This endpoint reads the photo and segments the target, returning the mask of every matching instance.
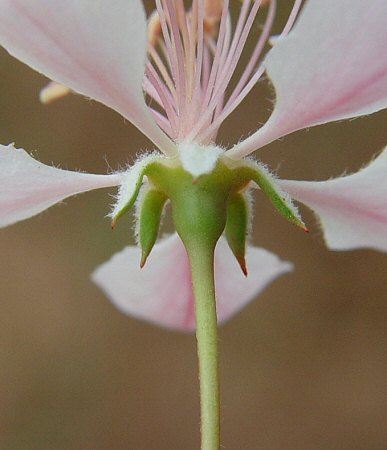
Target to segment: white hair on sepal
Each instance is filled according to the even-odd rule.
[[[145,170],[147,165],[164,156],[157,152],[149,152],[141,155],[132,166],[127,166],[125,170],[117,173],[122,174],[122,182],[118,189],[118,193],[113,196],[115,203],[111,205],[111,210],[107,216],[113,219],[127,204],[132,198],[138,187],[138,183],[143,175],[143,171]]]
[[[250,157],[245,159],[244,161],[250,163],[251,167],[257,169],[270,181],[276,192],[283,200],[287,207],[293,212],[294,216],[298,219],[303,223],[301,216],[297,207],[293,202],[292,198],[288,192],[282,189],[282,188],[277,181],[279,178],[276,173],[270,171],[267,165]],[[260,189],[254,181],[252,185]]]

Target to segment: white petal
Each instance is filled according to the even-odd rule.
[[[278,138],[293,131],[326,122],[373,113],[387,106],[387,5],[386,0],[375,0],[368,2],[361,0],[308,0],[294,28],[287,37],[280,39],[268,55],[265,62],[268,74],[274,85],[276,92],[276,102],[274,110],[268,122],[259,130],[243,142],[237,145],[230,153],[233,157],[242,157]]]
[[[304,203],[312,209],[320,219],[326,242],[330,249],[339,250],[346,250],[358,248],[369,248],[387,251],[387,148],[373,161],[356,174],[321,182],[295,181],[281,181],[282,186],[296,199]]]
[[[22,149],[15,149],[14,145],[4,146],[0,145],[0,227],[6,226],[35,215],[67,197],[79,193],[99,188],[115,186],[121,182],[121,175],[96,175],[63,170],[45,165],[37,161]]]
[[[174,147],[171,142],[158,127],[145,104],[142,87],[147,44],[147,24],[141,0],[0,0],[0,44],[11,54],[53,80],[66,86],[72,90],[97,100],[116,110],[132,122],[166,153],[174,153]]]
[[[161,240],[156,244],[144,268],[139,268],[141,253],[139,247],[128,247],[116,254],[108,261],[97,268],[92,275],[93,280],[120,310],[135,317],[169,328],[187,331],[195,329],[194,303],[188,259],[183,245],[178,235],[174,234]],[[217,295],[217,310],[219,322],[223,322],[235,314],[246,304],[253,299],[272,281],[280,275],[291,270],[293,265],[282,261],[275,255],[265,250],[257,248],[250,248],[247,255],[249,274],[247,278],[241,273],[239,266],[223,238],[221,238],[216,249],[215,264],[215,276]]]

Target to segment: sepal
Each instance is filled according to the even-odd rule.
[[[248,202],[244,194],[238,193],[234,193],[229,199],[227,207],[227,219],[225,229],[225,234],[228,244],[239,264],[241,269],[245,276],[247,276],[247,269],[245,257],[246,245],[246,238],[248,230],[249,214],[249,207]]]
[[[114,228],[118,219],[132,208],[137,198],[145,175],[149,165],[162,158],[159,154],[152,153],[141,158],[126,172],[122,175],[123,179],[118,191],[116,198],[116,202],[112,210],[108,216],[112,218],[112,228]]]
[[[269,199],[278,212],[289,221],[306,231],[307,233],[308,231],[300,215],[289,194],[280,187],[275,178],[264,165],[257,162],[251,162],[250,169],[251,167],[251,180],[255,182],[263,192]]]
[[[141,269],[145,264],[147,259],[156,241],[160,226],[162,215],[167,198],[162,192],[154,189],[149,189],[144,195],[140,204],[139,223],[139,241],[142,252],[140,264]]]

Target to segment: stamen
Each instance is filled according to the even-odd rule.
[[[254,74],[248,82],[248,78],[251,74],[255,65],[261,54],[264,46],[269,36],[275,16],[276,4],[276,0],[272,0],[270,4],[269,10],[263,30],[249,62],[242,76],[221,113],[205,132],[202,136],[204,140],[214,132],[222,123],[239,105],[259,80],[264,72],[264,69],[262,65],[258,67]]]
[[[252,55],[243,73],[228,102],[228,105],[232,103],[238,95],[247,82],[255,67],[258,60],[262,53],[263,48],[269,37],[270,32],[272,27],[275,16],[277,3],[276,0],[270,1],[270,5],[269,9],[264,26],[259,39],[255,47]]]
[[[286,24],[280,35],[278,36],[277,40],[281,39],[288,34],[294,24],[296,18],[298,14],[302,4],[302,0],[295,0],[294,4]],[[230,153],[237,154],[243,146],[243,151],[247,154],[254,151],[256,144],[251,142],[248,138],[242,142],[235,145]],[[263,73],[265,68],[261,67],[253,78],[255,78],[257,74],[258,76],[260,71]],[[252,79],[250,82],[254,81]]]
[[[173,133],[174,139],[177,135],[177,117],[176,113],[173,108],[173,102],[169,92],[166,86],[162,82],[153,66],[149,63],[146,68],[145,73],[154,87],[162,103],[164,109],[170,122]]]
[[[165,45],[165,57],[169,64],[172,74],[172,76],[176,84],[178,69],[177,59],[175,50],[171,40],[167,23],[166,12],[168,11],[164,11],[164,8],[161,3],[161,0],[156,0],[156,7],[159,14],[163,37]]]
[[[208,144],[215,140],[218,130],[224,120],[242,101],[265,72],[262,63],[257,66],[269,37],[275,16],[276,0],[243,0],[234,31],[229,12],[229,0],[192,0],[191,11],[185,11],[184,0],[155,0],[157,10],[152,13],[148,21],[149,57],[145,73],[144,90],[150,99],[156,102],[155,109],[150,107],[152,113],[160,127],[175,141],[195,141],[201,144]],[[239,80],[231,92],[227,92],[228,86],[233,78],[261,5],[269,5],[263,28]],[[302,0],[295,0],[292,9],[280,38],[289,32],[301,7]]]
[[[232,55],[230,50],[229,61],[225,62],[227,66],[223,73],[223,78],[222,83],[219,84],[218,92],[223,92],[227,86],[233,75],[242,53],[243,49],[260,6],[261,0],[255,0],[254,4],[246,21],[241,33],[235,49]]]
[[[233,59],[235,51],[237,47],[239,40],[244,28],[247,17],[250,4],[250,0],[243,0],[241,11],[239,15],[232,41],[231,46],[228,53],[226,62],[224,68],[222,72],[223,77],[227,72],[230,65]],[[222,79],[218,81],[215,90],[217,90]],[[258,1],[260,0],[255,0],[255,5]]]
[[[229,0],[225,0],[224,2],[220,24],[219,33],[216,45],[216,49],[211,70],[210,76],[206,91],[206,95],[202,107],[202,112],[207,106],[211,98],[215,84],[216,79],[218,70],[219,70],[221,57],[226,55],[228,50],[229,44],[229,39],[231,35],[231,27],[230,22],[227,27],[228,17],[228,10]]]
[[[198,0],[198,12],[197,31],[198,35],[197,46],[197,54],[195,68],[194,91],[194,99],[198,100],[196,96],[200,96],[201,98],[200,84],[202,68],[203,60],[204,35],[203,23],[204,21],[204,13],[203,0]]]
[[[159,107],[163,108],[163,105],[158,93],[156,89],[152,83],[150,82],[149,78],[145,76],[143,80],[143,89],[147,96],[158,104]]]
[[[204,93],[207,89],[210,75],[211,65],[211,55],[209,47],[209,40],[208,38],[207,45],[204,46],[203,63],[202,84],[202,90]]]
[[[176,101],[176,92],[175,87],[166,67],[162,60],[155,49],[152,47],[149,48],[149,53],[152,58],[157,69],[158,69],[170,91],[175,101]]]
[[[150,110],[158,125],[166,134],[172,138],[173,134],[169,120],[163,115],[156,110],[152,108],[149,107]]]
[[[177,61],[177,75],[176,88],[178,103],[178,113],[184,116],[185,102],[185,96],[186,94],[184,70],[185,65],[183,49],[182,43],[179,30],[179,25],[177,20],[175,8],[174,7],[173,0],[162,0],[163,3],[168,12],[169,18],[172,35],[172,40],[174,47],[176,51]]]
[[[190,21],[189,36],[190,40],[189,44],[187,66],[188,70],[187,77],[188,89],[187,89],[190,94],[190,99],[191,101],[194,87],[194,78],[196,58],[196,53],[198,26],[198,0],[193,0],[192,5],[190,17]]]
[[[283,37],[287,35],[291,29],[295,21],[302,4],[302,0],[295,0],[295,2],[292,9],[287,22],[280,36]]]
[[[176,4],[175,3],[176,8],[177,16],[178,19],[180,32],[182,36],[184,50],[186,51],[189,46],[189,36],[187,20],[188,19],[188,15],[186,14],[183,0],[175,0]]]
[[[214,110],[221,99],[232,77],[242,52],[244,46],[260,5],[260,0],[255,0],[249,15],[248,13],[248,8],[250,0],[244,0],[231,47],[225,63],[225,66],[219,76],[220,80],[217,80],[211,100],[206,108],[206,112],[201,118],[189,135],[189,139],[198,138],[200,141],[200,133],[209,117],[212,117]]]

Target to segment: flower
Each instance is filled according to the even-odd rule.
[[[163,154],[152,153],[144,157],[126,172],[107,175],[95,175],[62,170],[41,164],[22,149],[15,149],[13,145],[0,147],[0,226],[6,226],[32,216],[71,195],[97,188],[120,186],[117,202],[111,214],[115,220],[133,203],[143,182],[147,167],[155,162],[180,166],[195,179],[212,174],[219,161],[231,167],[254,167],[261,187],[285,215],[302,225],[297,212],[284,191],[313,209],[320,219],[328,248],[342,250],[365,247],[387,251],[387,150],[383,152],[357,174],[321,182],[275,180],[261,164],[243,159],[265,145],[291,132],[315,125],[372,113],[385,107],[387,103],[386,9],[384,0],[374,0],[372,7],[359,0],[309,0],[298,15],[301,1],[296,0],[288,21],[280,35],[273,40],[273,47],[262,60],[262,50],[269,36],[277,2],[269,2],[266,19],[261,35],[240,78],[230,93],[227,89],[260,6],[260,1],[244,0],[234,29],[229,18],[228,0],[193,0],[191,11],[185,12],[182,0],[156,0],[157,11],[147,22],[140,0],[34,0],[0,0],[0,43],[13,55],[67,88],[97,100],[116,110],[141,130]],[[187,256],[176,234],[157,243],[146,266],[141,270],[135,266],[137,250],[129,246],[95,271],[92,278],[123,311],[171,328],[190,329],[194,328],[193,297]],[[226,320],[275,278],[291,269],[291,265],[262,249],[250,248],[247,255],[249,274],[247,278],[237,271],[229,249],[222,238],[217,247],[215,266],[219,321]],[[240,103],[265,71],[274,85],[276,96],[275,108],[266,124],[227,151],[216,145],[216,135],[223,121]]]

